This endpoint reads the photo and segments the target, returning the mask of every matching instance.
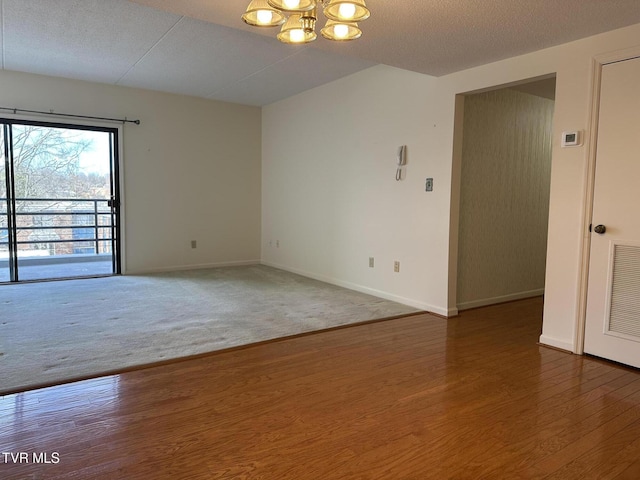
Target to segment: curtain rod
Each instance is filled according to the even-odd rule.
[[[84,119],[97,120],[107,121],[121,123],[132,123],[138,125],[141,123],[139,119],[135,120],[130,120],[126,118],[122,119],[105,117],[101,117],[78,115],[60,113],[56,113],[52,111],[47,112],[43,111],[30,110],[6,107],[0,107],[0,110],[3,110],[13,112],[14,114],[21,113],[29,113],[43,115],[49,115],[61,117]]]

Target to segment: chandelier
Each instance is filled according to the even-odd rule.
[[[321,7],[327,20],[320,32],[323,37],[335,41],[346,41],[359,38],[362,33],[357,22],[367,19],[370,13],[365,4],[365,0],[252,0],[242,16],[244,22],[252,26],[261,27],[273,27],[282,25],[280,32],[277,37],[281,42],[291,44],[299,44],[312,42],[317,38],[315,28],[318,17],[317,12]]]

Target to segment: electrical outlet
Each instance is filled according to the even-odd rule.
[[[196,249],[197,247],[197,242],[196,240],[192,240],[191,243],[191,247],[192,249]]]
[[[394,264],[394,272],[398,273],[400,270],[400,263],[399,261],[395,261]]]
[[[369,266],[370,268],[374,268],[374,257],[369,257]]]

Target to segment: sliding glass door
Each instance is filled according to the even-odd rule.
[[[9,256],[9,235],[10,231],[9,227],[8,202],[8,196],[7,192],[10,184],[9,179],[9,162],[7,161],[8,145],[5,141],[7,130],[5,126],[1,126],[0,131],[0,155],[4,156],[0,164],[0,282],[8,282],[11,278]]]
[[[0,193],[0,282],[10,282],[109,275],[120,273],[119,246],[119,191],[117,183],[118,153],[117,129],[102,128],[4,120],[2,125],[4,162],[0,180],[3,184]]]

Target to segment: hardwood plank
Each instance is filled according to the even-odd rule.
[[[640,476],[640,459],[638,459],[633,461],[621,472],[616,476],[611,478],[615,480],[637,480]]]
[[[640,467],[640,372],[618,365],[537,346],[543,308],[540,298],[521,301],[464,312],[460,317],[448,320],[426,314],[309,335],[97,379],[0,397],[0,452],[59,453],[59,462],[47,464],[0,462],[0,478],[8,480],[30,478],[55,479],[249,479],[510,478],[634,478]]]

